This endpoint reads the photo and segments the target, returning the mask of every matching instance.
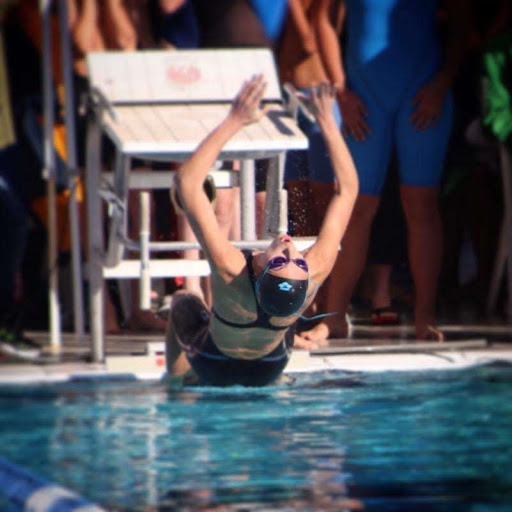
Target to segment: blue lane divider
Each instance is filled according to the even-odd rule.
[[[40,512],[107,512],[102,508],[90,502],[69,490],[48,481],[5,459],[0,456],[0,496],[4,497],[13,511]]]

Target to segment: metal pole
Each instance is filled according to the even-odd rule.
[[[283,151],[276,157],[277,161],[277,184],[279,201],[277,225],[278,225],[278,233],[288,232],[288,193],[284,186],[284,179],[286,155]]]
[[[58,262],[57,229],[56,199],[55,184],[55,156],[53,144],[54,112],[52,69],[51,34],[49,12],[51,0],[40,0],[40,9],[42,25],[43,43],[43,102],[44,124],[44,159],[43,176],[47,179],[48,221],[48,262],[49,296],[49,306],[51,349],[56,352],[61,351],[61,328],[58,287]]]
[[[63,73],[65,96],[66,153],[66,164],[69,192],[70,190],[69,205],[72,264],[73,286],[74,323],[76,339],[79,343],[84,344],[84,305],[83,301],[80,232],[80,226],[77,199],[77,187],[79,183],[79,178],[77,166],[76,139],[74,112],[74,102],[73,83],[71,69],[71,52],[68,25],[68,9],[67,0],[59,0],[59,20],[61,51],[61,57]]]
[[[92,347],[92,357],[94,362],[103,362],[105,354],[103,314],[104,316],[103,275],[102,259],[103,257],[102,206],[99,194],[101,162],[100,155],[101,134],[100,121],[97,117],[101,112],[90,112],[87,125],[86,156],[86,188],[87,210],[88,242],[89,307],[90,311],[90,328]]]
[[[140,279],[139,283],[140,295],[140,308],[143,310],[149,310],[151,306],[151,301],[150,297],[151,293],[150,256],[150,196],[149,192],[141,192],[139,196],[140,200],[140,244],[141,248],[140,261]]]
[[[241,208],[242,240],[256,240],[256,228],[255,205],[255,166],[253,160],[244,160],[241,161]]]
[[[287,191],[283,188],[284,182],[284,170],[285,154],[282,153],[270,159],[269,164],[266,183],[266,191],[265,206],[263,226],[263,237],[271,237],[279,233],[288,231],[287,196]]]

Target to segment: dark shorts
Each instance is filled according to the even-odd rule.
[[[246,386],[262,386],[273,383],[281,374],[288,362],[291,354],[294,333],[292,327],[287,331],[281,343],[270,353],[259,359],[243,359],[231,358],[220,351],[215,344],[209,331],[210,312],[199,298],[190,294],[186,294],[178,299],[172,307],[170,313],[176,336],[192,368],[199,379],[200,384],[215,386],[241,385]]]

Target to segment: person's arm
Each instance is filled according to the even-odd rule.
[[[342,129],[344,134],[350,133],[357,141],[365,140],[371,130],[365,119],[368,113],[362,99],[348,87],[343,58],[343,53],[339,41],[345,22],[347,8],[345,2],[337,0],[320,0],[320,8],[317,16],[318,38],[323,49],[322,54],[325,67],[332,83],[336,85],[337,101],[342,115],[343,123]]]
[[[259,121],[266,114],[266,110],[260,109],[260,102],[263,97],[266,85],[261,74],[246,82],[233,102],[231,109],[228,115],[201,143],[195,151],[180,168],[176,177],[176,188],[182,206],[195,235],[211,264],[213,264],[219,273],[225,272],[229,274],[230,262],[243,257],[240,252],[232,246],[226,235],[222,233],[215,216],[213,208],[203,190],[203,183],[226,143],[240,130],[246,125]]]
[[[344,82],[344,75],[341,63],[341,56],[339,40],[339,34],[337,34],[333,21],[333,7],[339,3],[339,0],[320,0],[315,4],[314,19],[314,26],[320,54],[330,82],[338,88],[342,86]]]
[[[104,37],[109,49],[115,49],[133,51],[137,49],[137,30],[133,23],[131,16],[131,1],[128,5],[124,0],[103,0],[102,5],[101,21],[104,26]]]
[[[187,1],[188,0],[159,0],[158,2],[160,10],[164,15],[173,13],[179,9],[184,6]]]
[[[154,49],[158,46],[151,22],[150,15],[150,6],[148,0],[140,1],[142,0],[133,0],[132,3],[129,14],[132,22],[136,30],[137,44],[137,49]]]
[[[416,129],[426,129],[429,125],[437,122],[441,114],[445,97],[452,86],[469,45],[470,31],[470,21],[466,0],[447,0],[446,5],[448,20],[448,34],[445,48],[443,54],[443,62],[437,74],[426,84],[421,88],[413,99],[413,104],[417,107],[410,118]]]
[[[82,76],[86,76],[87,72],[85,58],[89,52],[94,51],[103,50],[105,46],[100,32],[99,19],[97,0],[68,0],[68,10],[75,20],[70,29],[74,53],[73,63],[75,71]]]
[[[328,206],[316,241],[307,254],[307,258],[313,271],[312,277],[317,283],[321,283],[327,277],[335,263],[340,245],[351,215],[358,194],[359,184],[357,173],[352,158],[338,127],[332,111],[332,107],[335,96],[335,88],[328,84],[322,84],[312,89],[311,96],[315,112],[315,116],[328,149],[336,180],[335,192]]]
[[[313,28],[311,26],[300,0],[288,0],[289,15],[299,36],[300,50],[307,54],[312,54],[318,50]]]

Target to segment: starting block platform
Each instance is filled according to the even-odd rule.
[[[269,49],[230,49],[226,50],[167,50],[124,52],[94,52],[87,55],[87,63],[90,82],[90,112],[87,137],[86,172],[87,206],[89,248],[88,267],[90,303],[90,324],[93,358],[97,362],[104,361],[103,318],[103,291],[105,279],[141,278],[141,305],[149,304],[150,278],[210,274],[207,261],[157,260],[151,258],[152,253],[160,251],[180,251],[200,247],[196,244],[181,242],[158,243],[150,241],[149,218],[149,200],[147,194],[141,196],[141,227],[139,241],[128,238],[128,192],[130,188],[171,188],[173,171],[150,172],[133,170],[133,158],[145,161],[176,162],[185,160],[228,113],[233,99],[244,82],[255,74],[263,74],[268,85],[263,102],[270,105],[269,114],[260,121],[244,128],[226,145],[219,157],[219,168],[213,169],[211,174],[217,187],[240,186],[242,239],[238,245],[245,248],[256,248],[269,243],[270,233],[287,230],[287,197],[283,189],[284,157],[287,150],[307,149],[308,141],[284,103],[272,53]],[[267,194],[263,226],[265,240],[257,240],[255,229],[255,159],[268,159]],[[101,142],[104,135],[111,140],[115,148],[115,164],[112,173],[102,173]],[[103,200],[108,204],[108,245],[105,249],[103,233]],[[222,171],[222,161],[241,160],[241,171]],[[126,249],[140,252],[139,260],[124,259]]]

